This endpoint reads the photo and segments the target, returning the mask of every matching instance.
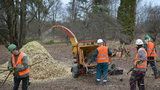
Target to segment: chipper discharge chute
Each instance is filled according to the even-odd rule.
[[[96,63],[93,63],[89,65],[86,64],[92,56],[92,53],[98,46],[95,40],[91,40],[79,41],[78,43],[78,41],[74,34],[67,28],[63,26],[59,25],[53,25],[51,29],[59,28],[57,29],[64,31],[66,33],[70,40],[72,46],[72,50],[73,58],[77,59],[76,60],[74,63],[74,64],[71,69],[72,74],[74,78],[76,78],[80,75],[88,73],[95,73]],[[114,68],[116,67],[110,69],[112,70],[109,70],[109,74],[112,75],[123,74],[123,70],[119,70]],[[119,72],[121,73],[116,73]]]

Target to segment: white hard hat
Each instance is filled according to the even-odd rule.
[[[136,45],[143,45],[144,44],[142,40],[141,39],[137,39],[136,41]]]
[[[98,45],[99,43],[103,43],[103,40],[102,39],[98,39],[97,41]]]

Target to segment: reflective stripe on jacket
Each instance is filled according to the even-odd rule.
[[[16,61],[15,58],[15,57],[12,53],[12,64],[15,69],[18,65],[22,65],[23,67],[23,62],[22,61],[25,54],[22,52],[21,51]],[[24,75],[29,74],[29,70],[30,72],[29,68],[26,69],[22,71],[19,71],[18,74],[19,76],[23,76]]]
[[[147,60],[141,60],[142,62],[138,64],[137,63],[139,60],[140,62],[138,51],[134,59],[134,66],[135,64],[136,68],[145,69],[147,68]],[[145,49],[144,48],[140,48],[139,50],[143,50],[145,52],[145,56],[147,56],[147,53]]]
[[[108,51],[108,47],[106,46],[101,45],[101,46],[97,48],[98,52],[97,59],[96,58],[98,64],[99,63],[109,62]]]
[[[155,44],[153,42],[149,41],[147,44],[147,57],[156,57],[157,55],[155,49]]]

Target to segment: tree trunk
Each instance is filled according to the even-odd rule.
[[[76,15],[76,0],[73,0],[72,3],[72,17],[71,17],[74,23],[74,21],[75,21],[77,16]]]
[[[19,47],[22,47],[23,44],[25,39],[26,33],[26,0],[21,0],[20,5],[21,6],[20,11],[20,26],[19,39]]]

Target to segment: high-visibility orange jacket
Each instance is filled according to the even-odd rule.
[[[110,60],[108,54],[108,47],[106,46],[101,45],[101,46],[97,48],[98,52],[97,59],[96,58],[97,62],[97,63],[101,63],[110,62]]]
[[[155,49],[155,44],[153,42],[149,41],[148,43],[147,41],[147,57],[156,57],[157,55]]]
[[[22,61],[25,54],[22,52],[21,51],[16,61],[15,58],[15,57],[12,53],[12,64],[14,68],[16,68],[18,64],[19,65],[23,65],[23,62]],[[29,68],[26,69],[18,72],[18,75],[21,76],[28,74],[29,74],[29,70],[30,72]]]
[[[146,69],[147,67],[147,60],[142,60],[142,63],[138,64],[137,63],[139,60],[140,62],[138,51],[137,54],[135,56],[134,60],[134,64],[136,67],[137,68],[141,68],[139,69],[143,68]],[[147,53],[145,49],[143,48],[139,48],[144,51],[146,56],[147,56]]]

